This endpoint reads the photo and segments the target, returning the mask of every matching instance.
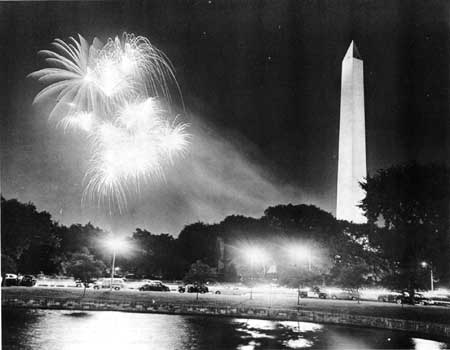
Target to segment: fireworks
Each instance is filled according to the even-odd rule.
[[[50,118],[58,117],[58,125],[65,130],[74,130],[86,132],[91,143],[92,155],[89,168],[86,174],[86,186],[83,198],[97,199],[99,203],[107,201],[110,206],[115,203],[121,211],[126,204],[127,193],[133,189],[139,190],[140,182],[163,178],[165,166],[173,162],[174,157],[184,152],[188,144],[187,125],[168,118],[169,112],[164,103],[170,102],[169,84],[173,83],[178,88],[171,64],[162,52],[152,46],[146,38],[125,33],[121,38],[109,39],[105,45],[95,38],[91,46],[80,34],[77,40],[71,37],[69,43],[56,38],[53,44],[56,51],[44,50],[39,52],[46,56],[46,61],[51,67],[31,73],[30,76],[49,85],[35,96],[35,103],[56,96],[56,102],[50,113]]]

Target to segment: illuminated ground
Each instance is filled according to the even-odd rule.
[[[384,317],[450,324],[450,308],[439,306],[425,306],[399,305],[391,303],[384,303],[373,301],[362,301],[358,305],[357,301],[310,299],[300,299],[300,305],[297,305],[297,298],[295,294],[279,293],[254,293],[253,300],[249,300],[249,294],[236,295],[222,294],[218,295],[210,293],[198,295],[200,300],[196,301],[196,294],[192,294],[172,292],[157,292],[119,291],[108,291],[87,289],[84,298],[88,300],[110,300],[127,302],[140,301],[145,301],[157,303],[184,303],[214,306],[233,306],[238,307],[247,306],[297,309],[299,307],[305,310],[311,310]],[[83,288],[52,288],[2,287],[2,298],[30,298],[34,297],[63,299],[70,298],[83,298]]]

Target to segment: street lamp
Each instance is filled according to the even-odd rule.
[[[312,263],[311,262],[311,248],[305,245],[296,245],[292,246],[288,246],[287,250],[292,260],[296,262],[300,262],[307,261],[308,271],[311,272]],[[298,289],[297,303],[299,306],[300,302],[300,289],[301,285],[299,282]]]
[[[107,241],[107,245],[111,250],[113,254],[111,270],[110,290],[111,292],[112,290],[113,283],[115,268],[115,261],[116,253],[119,249],[123,247],[124,243],[125,242],[120,239],[115,237]]]
[[[435,290],[434,289],[434,283],[433,268],[432,263],[427,263],[426,261],[422,261],[421,264],[422,267],[425,268],[429,267],[430,269],[430,283],[431,291]]]
[[[255,263],[259,263],[263,262],[266,258],[264,251],[259,248],[255,247],[251,247],[251,248],[246,249],[245,254],[250,263],[250,273],[252,282],[253,282],[254,276],[254,267]],[[251,283],[250,298],[251,299],[253,299],[253,283]]]

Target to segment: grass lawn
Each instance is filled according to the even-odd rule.
[[[321,311],[326,312],[347,313],[361,315],[415,320],[419,321],[450,324],[450,308],[438,306],[423,306],[401,305],[369,301],[361,301],[361,303],[354,301],[313,299],[314,298],[300,299],[300,305],[297,305],[297,297],[293,295],[279,294],[270,295],[258,293],[254,293],[253,300],[249,300],[249,295],[216,295],[211,293],[198,295],[200,300],[196,300],[196,294],[171,292],[145,292],[121,290],[122,291],[97,290],[87,289],[83,300],[99,301],[136,302],[138,301],[158,304],[167,303],[177,304],[182,303],[212,306],[244,307],[248,306],[264,308],[297,309]],[[79,299],[83,297],[83,288],[78,288],[2,287],[2,298],[27,298]]]

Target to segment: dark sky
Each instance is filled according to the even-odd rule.
[[[3,72],[1,120],[2,164],[1,184],[4,197],[34,202],[40,210],[47,210],[59,221],[66,224],[91,221],[106,228],[128,233],[136,227],[177,235],[184,225],[195,221],[216,222],[233,213],[260,216],[267,206],[279,203],[312,203],[330,212],[335,210],[337,166],[341,61],[351,40],[355,40],[364,61],[368,169],[370,174],[379,169],[410,160],[449,162],[450,146],[449,84],[450,80],[450,1],[352,1],[348,0],[336,1],[242,1],[192,0],[186,1],[75,2],[0,3]],[[65,39],[80,32],[89,42],[96,36],[103,40],[124,31],[146,36],[172,60],[185,102],[184,121],[191,123],[192,145],[187,156],[168,171],[166,180],[146,186],[140,195],[130,197],[126,212],[109,215],[106,209],[80,202],[88,156],[87,141],[78,135],[65,134],[46,118],[46,106],[32,106],[32,99],[42,86],[25,75],[44,66],[36,52],[49,47],[54,38]]]

